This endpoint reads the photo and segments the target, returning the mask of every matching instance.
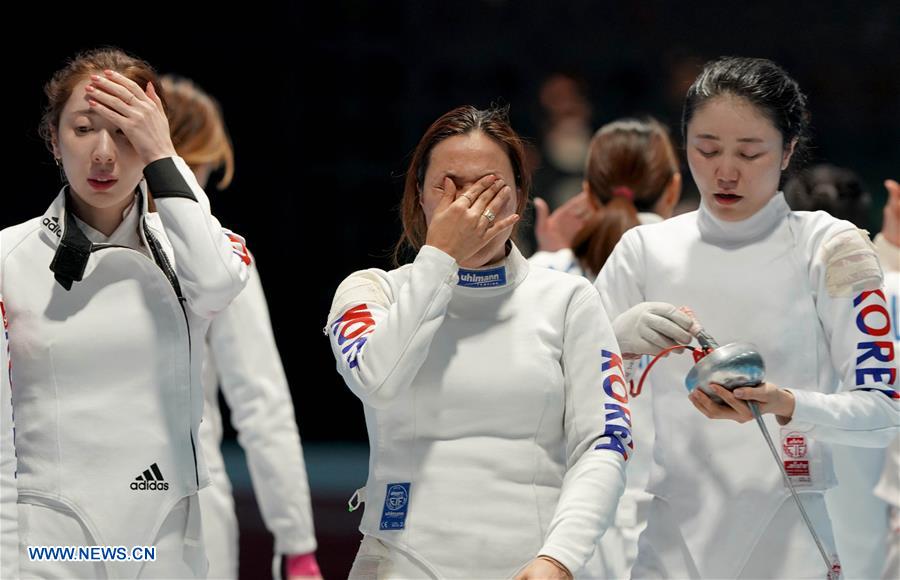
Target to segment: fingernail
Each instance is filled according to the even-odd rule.
[[[113,71],[109,69],[105,69],[104,72],[104,74],[108,76],[112,76],[115,74],[114,71]]]
[[[99,75],[95,74],[91,74],[89,78],[93,81],[101,81],[102,79]]]
[[[85,88],[85,91],[88,92],[92,92],[96,89],[91,85],[87,85]]]

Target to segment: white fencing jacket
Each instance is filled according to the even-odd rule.
[[[17,512],[16,465],[12,404],[12,398],[9,380],[0,380],[0,578],[19,578],[18,555],[18,516]],[[8,376],[9,372],[7,318],[4,303],[0,294],[0,313],[2,313],[2,328],[0,328],[0,372]]]
[[[0,232],[0,286],[8,319],[11,369],[2,379],[11,382],[14,413],[18,501],[69,511],[78,518],[98,545],[150,545],[171,507],[208,483],[203,456],[196,448],[203,403],[201,377],[204,339],[210,318],[229,304],[247,282],[250,260],[242,239],[223,229],[210,212],[208,200],[185,162],[176,156],[148,164],[131,216],[109,240],[122,243],[93,243],[69,209],[65,187],[44,215]],[[141,562],[106,562],[110,576],[134,576]],[[15,539],[3,534],[4,560],[14,554]],[[147,212],[146,188],[152,191],[158,213]]]
[[[247,285],[228,307],[213,319],[207,334],[203,379],[205,402],[203,420],[200,427],[200,440],[212,479],[212,484],[231,492],[221,450],[222,434],[222,418],[218,402],[219,387],[231,410],[231,421],[237,431],[238,440],[245,452],[258,503],[266,526],[275,537],[275,556],[312,553],[316,550],[309,486],[289,388],[271,326],[268,308],[258,272],[253,264]],[[236,554],[222,556],[236,558]]]
[[[888,578],[900,568],[900,547],[897,542],[900,538],[900,435],[898,435],[887,449],[882,473],[873,493],[890,506],[892,512],[886,535],[889,545],[887,554],[888,564],[884,571],[884,577]],[[900,271],[886,271],[885,282],[886,289],[889,296],[890,308],[895,324],[893,338],[896,349],[900,350],[900,324],[895,323],[900,315]],[[885,245],[882,254],[883,263],[891,265],[885,267],[900,268],[900,248],[890,245]],[[890,244],[885,239],[884,244]]]
[[[890,324],[883,291],[831,296],[835,271],[827,269],[822,250],[841,235],[856,236],[856,227],[822,212],[791,212],[780,192],[756,214],[740,222],[721,222],[704,208],[657,224],[634,228],[625,234],[595,282],[610,318],[643,301],[660,301],[691,307],[707,330],[722,345],[739,340],[755,343],[766,361],[767,381],[792,390],[797,403],[792,420],[782,429],[771,414],[764,417],[774,440],[782,446],[782,459],[800,490],[821,492],[834,484],[828,442],[873,446],[886,446],[900,426],[900,401],[893,387],[896,381],[896,358],[889,339]],[[683,380],[694,361],[684,353],[660,360],[653,372],[653,415],[656,432],[648,491],[668,501],[692,557],[703,577],[735,577],[774,515],[789,493],[755,424],[707,420],[689,402]]]
[[[597,540],[611,522],[624,485],[624,463],[631,446],[627,397],[617,343],[598,296],[585,279],[530,266],[514,246],[504,262],[479,270],[461,270],[451,256],[426,244],[413,263],[388,272],[374,269],[355,272],[339,286],[326,327],[341,375],[364,404],[371,449],[362,531],[419,560],[435,577],[508,578],[539,554],[551,555],[577,574],[592,553]]]
[[[898,481],[900,477],[900,464],[896,461],[900,451],[900,434],[887,449],[835,445],[832,451],[838,486],[828,491],[826,498],[845,578],[852,580],[856,578],[879,578],[884,568],[888,545],[885,541],[885,534],[889,529],[888,504],[900,504],[900,486],[894,487],[892,493],[879,493],[879,481]],[[900,249],[883,240],[881,245],[876,243],[885,278],[884,285],[890,316],[894,325],[890,336],[894,343],[896,367],[896,353],[900,353],[900,329],[898,325],[900,282]]]
[[[885,286],[889,301],[890,310],[894,326],[893,338],[896,348],[900,350],[900,247],[894,246],[880,234],[876,238],[876,245],[879,250],[879,256],[885,266]],[[900,511],[900,435],[891,444],[888,449],[883,472],[880,480],[875,490],[876,495]]]
[[[646,515],[652,496],[645,491],[649,478],[655,432],[652,420],[652,381],[648,375],[639,396],[629,396],[629,408],[631,413],[634,450],[627,464],[627,482],[625,491],[618,505],[614,526],[622,531],[621,537],[606,535],[601,539],[596,574],[603,572],[608,576],[623,578],[630,574],[630,567],[637,550],[636,541],[646,522]],[[530,266],[540,266],[582,276],[594,282],[595,276],[583,268],[572,250],[567,248],[552,252],[538,251],[529,258]],[[631,374],[635,388],[651,357],[644,356],[635,364],[624,366],[633,366]],[[664,218],[652,212],[638,212],[638,221],[643,225],[661,222]],[[633,540],[623,551],[620,547],[621,542]]]

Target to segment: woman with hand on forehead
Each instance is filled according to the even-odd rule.
[[[368,482],[357,494],[366,504],[361,526],[364,537],[350,576],[354,578],[570,578],[582,568],[611,520],[624,486],[624,463],[631,449],[627,402],[617,347],[598,295],[585,279],[530,266],[510,239],[527,200],[530,178],[524,165],[524,147],[501,111],[459,107],[436,120],[418,143],[407,173],[401,210],[404,232],[397,251],[408,245],[416,255],[413,262],[390,271],[369,268],[350,275],[337,289],[326,327],[340,374],[364,405],[371,447]]]
[[[688,305],[711,336],[723,345],[733,342],[753,342],[765,360],[766,382],[729,391],[716,384],[707,385],[722,400],[721,404],[697,388],[687,395],[683,382],[694,361],[688,356],[667,356],[654,368],[652,405],[656,436],[648,490],[653,496],[632,575],[636,578],[823,578],[840,570],[823,492],[835,484],[829,443],[877,447],[887,445],[900,426],[900,399],[896,392],[896,357],[887,335],[891,329],[879,263],[868,237],[852,224],[819,212],[791,212],[779,188],[784,173],[805,147],[809,115],[801,88],[783,69],[765,59],[724,58],[708,63],[687,92],[683,121],[688,163],[702,199],[700,210],[626,232],[595,281],[625,356],[656,355],[668,347],[690,343],[697,330],[693,319],[675,306]],[[748,401],[757,404],[789,477],[797,487],[819,541],[813,539],[756,425]]]
[[[206,577],[207,563],[202,541],[197,493],[209,480],[197,441],[203,398],[200,376],[204,337],[211,318],[229,304],[248,280],[250,259],[241,238],[223,229],[210,212],[208,200],[186,163],[175,154],[156,73],[147,63],[113,48],[80,53],[53,76],[44,89],[49,100],[41,128],[64,177],[64,186],[45,215],[0,231],[0,287],[8,320],[11,367],[2,380],[11,382],[17,459],[18,530],[2,536],[3,571],[28,577]],[[121,546],[125,552],[106,559],[53,560],[30,557],[29,546]],[[133,546],[155,546],[155,560],[131,551]],[[12,508],[4,491],[4,512]]]

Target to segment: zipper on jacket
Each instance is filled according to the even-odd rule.
[[[180,302],[183,297],[178,279],[167,257],[160,246],[159,242],[145,224],[144,231],[146,237],[155,261],[163,271],[173,288]]]
[[[177,277],[158,241],[146,227],[144,231],[155,262],[163,272],[176,294],[186,325],[188,336],[189,370],[192,362],[192,354],[191,331],[186,311],[185,302]],[[199,470],[195,444],[192,429],[189,433],[195,472],[195,481],[199,490]],[[91,253],[99,250],[111,248],[120,248],[138,252],[132,247],[116,244],[101,243],[92,245]],[[189,397],[192,394],[189,388]]]
[[[159,242],[144,222],[144,232],[150,248],[156,262],[162,270],[172,286],[175,292],[182,310],[187,330],[188,336],[189,370],[191,370],[193,354],[191,334],[191,330],[185,306],[185,299],[182,293],[179,281],[165,253],[160,246]],[[193,432],[191,428],[189,432],[195,472],[195,481],[199,491],[199,471],[196,448],[193,436]],[[189,388],[189,401],[192,405],[192,384]]]

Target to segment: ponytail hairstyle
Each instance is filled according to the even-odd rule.
[[[587,185],[591,195],[602,207],[575,237],[573,248],[575,254],[584,267],[595,275],[599,272],[621,237],[627,230],[639,225],[638,212],[652,212],[673,178],[679,173],[678,160],[666,127],[653,118],[641,119],[621,119],[601,127],[592,138],[585,172]]]

